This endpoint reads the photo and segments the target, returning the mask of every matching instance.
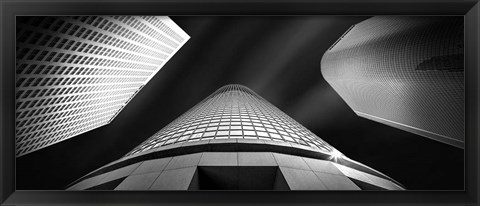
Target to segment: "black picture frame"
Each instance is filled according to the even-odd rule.
[[[117,204],[146,205],[318,205],[373,205],[423,205],[427,204],[442,205],[479,205],[479,144],[478,140],[479,130],[479,86],[480,76],[479,69],[480,27],[480,4],[478,0],[391,0],[387,1],[373,0],[244,0],[117,0],[70,0],[66,1],[54,0],[0,0],[0,19],[1,23],[0,40],[1,50],[0,61],[2,65],[0,70],[1,84],[0,112],[1,116],[0,125],[0,205],[50,205],[54,204],[69,205],[113,205]],[[465,62],[466,108],[465,191],[363,191],[359,192],[345,191],[299,191],[279,192],[267,191],[263,192],[251,191],[174,192],[170,191],[160,192],[78,191],[15,191],[15,153],[14,149],[15,121],[15,15],[465,15]]]

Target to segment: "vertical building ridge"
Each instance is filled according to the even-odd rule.
[[[465,124],[464,49],[464,34],[463,17],[413,16],[376,16],[361,22],[350,28],[323,56],[321,62],[321,73],[325,79],[355,113],[359,116],[464,149],[465,133]]]

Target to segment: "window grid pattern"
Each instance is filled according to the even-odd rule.
[[[200,103],[182,115],[141,144],[126,155],[127,156],[168,145],[173,144],[203,140],[220,139],[257,139],[261,140],[287,142],[302,145],[319,149],[326,152],[332,152],[333,148],[328,144],[293,119],[249,89],[240,85],[228,85],[218,90]]]
[[[384,123],[403,128],[408,131],[413,130],[419,131],[435,139],[443,141],[463,142],[465,134],[465,118],[464,58],[464,34],[463,17],[450,17],[420,16],[414,17],[380,16],[368,19],[355,25],[329,50],[324,55],[321,62],[321,72],[325,79],[354,111],[378,118]]]
[[[39,17],[17,17],[16,44],[16,155],[21,156],[107,124],[119,113],[122,109],[184,44],[190,37],[168,17],[162,16],[66,16],[62,17],[48,16]]]

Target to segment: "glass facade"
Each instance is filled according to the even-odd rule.
[[[228,85],[221,88],[158,132],[129,153],[126,156],[172,144],[202,140],[221,139],[255,139],[271,141],[277,141],[293,143],[320,149],[328,153],[332,152],[333,148],[324,141],[274,106],[246,87],[239,85]]]
[[[109,123],[135,95],[165,64],[186,42],[190,37],[168,17],[162,16],[79,16],[57,17],[53,16],[21,17],[17,18],[16,45],[16,155],[20,156],[59,142]]]
[[[463,17],[457,16],[442,17],[430,16],[377,16],[366,20],[351,27],[324,55],[321,62],[321,71],[324,78],[357,115],[410,132],[458,147],[464,148],[465,125],[464,62],[464,34]]]

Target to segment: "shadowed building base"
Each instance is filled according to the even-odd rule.
[[[210,147],[216,141],[198,141],[194,146],[190,145],[151,152],[147,152],[133,157],[124,158],[103,167],[83,177],[70,186],[67,190],[403,190],[402,186],[386,176],[363,165],[346,159],[336,162],[328,160],[328,154],[323,154],[327,159],[321,159],[322,155],[314,157],[312,152],[293,144],[289,147],[274,145],[267,141],[262,144],[257,144],[257,148],[251,147],[252,142],[242,140],[241,143],[236,142],[220,144],[231,149],[231,152],[216,152],[217,145]],[[207,148],[205,152],[196,152],[202,148]],[[261,152],[257,150],[272,151],[278,152]],[[253,148],[250,152],[246,148]],[[286,153],[279,153],[282,149]],[[167,156],[175,153],[179,155]]]

